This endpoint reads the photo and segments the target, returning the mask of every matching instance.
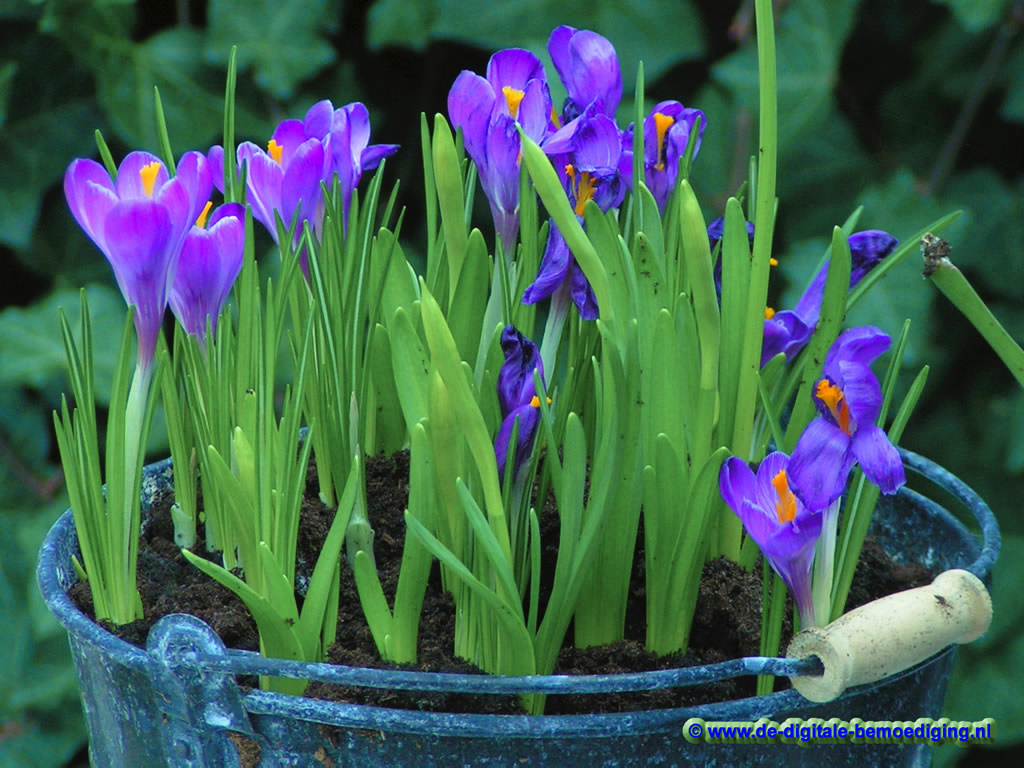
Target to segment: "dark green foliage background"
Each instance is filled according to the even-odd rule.
[[[60,179],[73,156],[94,156],[93,130],[101,128],[117,159],[134,147],[156,150],[152,86],[159,86],[175,153],[219,142],[225,65],[231,44],[239,45],[238,134],[262,144],[280,118],[300,117],[315,100],[364,101],[371,110],[374,141],[403,143],[404,150],[387,165],[388,178],[402,178],[401,202],[409,208],[403,237],[412,252],[422,241],[419,113],[445,111],[447,89],[462,68],[483,72],[491,50],[522,45],[542,55],[549,30],[562,22],[602,32],[619,49],[627,91],[619,122],[629,122],[635,65],[645,61],[649,102],[673,97],[707,112],[709,128],[692,178],[710,220],[744,177],[756,136],[756,53],[752,46],[752,4],[742,0],[504,0],[314,0],[305,3],[264,0],[0,0],[0,495],[0,766],[84,765],[83,729],[65,637],[36,594],[33,572],[37,544],[67,503],[53,444],[50,414],[65,386],[56,308],[78,311],[78,287],[87,284],[99,339],[113,338],[124,310],[105,260],[73,223],[63,199]],[[952,208],[965,212],[946,234],[955,258],[1015,337],[1024,338],[1024,40],[1024,3],[1014,0],[793,0],[780,4],[778,27],[781,130],[776,306],[787,306],[798,294],[837,224],[857,205],[865,205],[861,228],[884,228],[903,238]],[[963,650],[946,707],[950,718],[997,718],[997,747],[1012,749],[1024,739],[1024,605],[1018,595],[1024,580],[1024,395],[971,328],[921,276],[916,261],[887,278],[849,320],[897,332],[904,317],[913,319],[908,376],[925,363],[933,366],[926,393],[904,442],[954,470],[982,493],[996,511],[1006,536],[994,584],[996,620],[987,638]],[[946,747],[934,753],[938,762],[972,764],[979,753]],[[98,374],[102,396],[114,349],[101,342]],[[976,105],[962,140],[949,143],[961,114]],[[168,451],[156,427],[152,455]]]

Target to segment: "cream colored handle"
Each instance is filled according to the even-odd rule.
[[[823,662],[824,672],[822,676],[797,676],[790,678],[794,688],[810,701],[825,702],[835,699],[847,688],[876,681],[910,667],[953,643],[966,643],[975,640],[987,631],[993,617],[991,599],[983,583],[974,574],[955,568],[941,574],[929,585],[894,594],[861,606],[826,626],[806,629],[794,636],[787,650],[787,658],[804,658],[814,654]]]

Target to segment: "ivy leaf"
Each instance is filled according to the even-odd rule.
[[[777,16],[777,52],[779,137],[781,150],[795,146],[806,133],[822,124],[827,115],[845,41],[850,33],[858,0],[840,0],[824,3],[814,0],[796,0]],[[730,89],[742,105],[756,114],[759,100],[757,54],[755,46],[749,46],[717,62],[712,69],[713,78]]]
[[[232,45],[238,44],[238,66],[240,70],[252,67],[257,84],[278,98],[289,99],[298,83],[313,76],[336,59],[336,52],[323,34],[336,32],[334,5],[330,0],[313,0],[303,3],[284,3],[274,0],[211,0],[208,10],[208,33],[205,49],[206,60],[211,63],[226,62]]]
[[[933,286],[921,277],[922,264],[916,253],[911,253],[868,293],[847,317],[847,325],[874,325],[892,334],[897,333],[908,317],[914,329],[907,344],[904,365],[916,369],[937,359],[941,355],[925,334],[925,329],[933,328],[936,292]],[[884,183],[868,189],[856,202],[864,205],[865,211],[858,225],[858,229],[882,229],[903,240],[950,211],[947,205],[921,194],[909,172],[899,171]],[[968,222],[966,216],[962,216],[941,234],[949,240],[961,237]]]
[[[22,389],[14,386],[0,385],[0,410],[4,415],[3,424],[0,428],[0,441],[4,443],[6,456],[0,462],[0,508],[22,503],[26,496],[26,489],[25,473],[31,473],[33,478],[41,480],[44,475],[50,443],[51,428],[43,409],[34,404]]]
[[[95,147],[92,137],[93,130],[102,119],[89,100],[75,99],[34,115],[10,119],[0,131],[0,145],[8,148],[0,165],[0,187],[3,191],[3,203],[0,207],[0,242],[15,248],[24,248],[30,243],[39,212],[43,192],[62,176],[65,166],[73,156],[88,154]]]
[[[1019,255],[1024,236],[1024,181],[1018,182],[1015,187],[1008,184],[992,169],[986,167],[953,177],[942,196],[951,208],[966,208],[971,214],[969,235],[949,242],[954,246],[950,257],[959,268],[969,270],[971,277],[978,275],[988,289],[1016,299],[1024,299],[1024,264]]]
[[[932,0],[937,4],[947,6],[957,20],[968,32],[975,33],[988,28],[998,21],[1002,16],[1005,8],[1009,6],[1011,0]]]
[[[543,49],[555,24],[549,0],[511,0],[497,4],[491,0],[433,0],[429,2],[414,0],[380,0],[371,8],[368,19],[368,44],[372,50],[394,45],[423,49],[432,40],[457,40],[490,50],[522,46],[537,53]],[[622,0],[567,0],[558,4],[558,17],[579,29],[590,29],[608,38],[616,48],[626,92],[630,93],[639,61],[643,60],[648,82],[677,62],[698,57],[704,50],[702,23],[699,15],[688,0],[651,0],[639,3]],[[554,69],[548,68],[548,79],[557,79]]]
[[[98,97],[115,129],[131,145],[155,149],[159,146],[155,119],[154,86],[159,89],[169,135],[178,155],[186,148],[209,146],[223,128],[223,85],[202,67],[202,35],[198,30],[187,28],[171,28],[163,31],[140,43],[124,41],[110,47],[113,60],[107,61],[97,78]]]
[[[0,337],[5,340],[0,349],[0,385],[8,384],[44,388],[56,377],[63,375],[66,363],[57,310],[63,307],[74,330],[79,328],[80,307],[79,290],[62,290],[52,294],[29,308],[10,307],[0,312]],[[100,285],[92,285],[87,288],[94,338],[96,397],[98,404],[106,404],[109,400],[117,350],[126,311],[123,299],[114,289]]]

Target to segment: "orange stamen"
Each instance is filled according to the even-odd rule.
[[[140,169],[140,175],[143,186],[144,193],[148,198],[153,196],[156,180],[162,165],[159,161],[153,161]]]
[[[577,200],[575,208],[575,213],[580,216],[584,215],[586,202],[593,198],[597,186],[598,180],[592,177],[589,172],[584,171],[581,174],[579,185],[576,192]]]
[[[502,89],[509,111],[511,117],[515,120],[517,117],[520,104],[525,95],[524,91],[507,86],[504,86]]]
[[[817,382],[815,395],[829,410],[840,429],[848,435],[852,435],[851,416],[850,410],[843,393],[839,387],[830,383],[826,378]]]
[[[276,140],[271,139],[268,144],[268,153],[275,162],[280,165],[282,164],[283,150],[283,146],[279,144]]]
[[[531,399],[530,404],[531,407],[538,408],[540,407],[540,401],[538,396],[534,395]],[[550,397],[546,397],[547,404],[551,404],[552,401]]]
[[[653,115],[656,130],[657,144],[657,154],[658,160],[654,167],[659,171],[664,171],[666,166],[664,141],[667,131],[675,122],[675,118],[658,112]]]
[[[775,312],[773,308],[766,306],[765,311],[765,319],[770,319],[774,316]]]
[[[780,524],[792,521],[796,515],[796,497],[789,487],[786,470],[782,469],[774,476],[771,481],[778,497],[776,504],[776,513]]]
[[[207,201],[203,209],[196,222],[196,227],[205,228],[209,214],[213,206],[212,201]]]

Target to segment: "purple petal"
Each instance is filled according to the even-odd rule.
[[[335,110],[330,100],[322,100],[313,105],[307,112],[303,120],[303,130],[306,137],[314,137],[324,140],[331,130]]]
[[[824,374],[840,382],[838,367],[839,360],[855,361],[867,367],[890,347],[890,337],[879,329],[869,326],[862,326],[848,329],[839,335],[827,354],[823,368]]]
[[[550,232],[546,249],[541,261],[537,276],[533,282],[524,292],[522,301],[526,304],[532,304],[552,295],[565,280],[569,271],[571,256],[567,245],[559,230],[552,225]]]
[[[495,449],[499,478],[503,480],[509,447],[513,428],[517,420],[519,422],[516,446],[514,473],[518,473],[519,470],[528,459],[532,450],[532,442],[539,423],[540,409],[527,404],[514,410],[503,420],[495,441]]]
[[[807,509],[814,512],[822,510],[842,495],[854,458],[850,448],[851,438],[835,425],[822,418],[813,419],[798,440],[789,463],[788,475],[791,488]]]
[[[536,393],[533,374],[535,369],[539,371],[542,381],[544,376],[543,366],[537,346],[511,325],[507,325],[503,330],[501,337],[501,346],[506,359],[499,372],[497,386],[502,415],[507,415],[513,410],[529,403]]]
[[[570,97],[582,108],[595,103],[599,111],[608,116],[614,116],[622,95],[622,81],[618,61],[613,47],[607,39],[592,31],[582,30],[573,35],[569,42],[569,68],[567,73],[559,71]]]
[[[218,317],[242,265],[244,246],[244,212],[239,204],[225,204],[212,215],[210,229],[193,227],[184,243],[170,297],[170,304],[173,312],[187,332],[203,340],[208,316],[215,331]]]
[[[354,102],[339,109],[335,115],[335,125],[343,117],[348,127],[349,147],[350,157],[355,161],[369,143],[370,131],[369,113],[365,105],[360,102]]]
[[[247,169],[247,201],[252,207],[254,218],[265,226],[276,243],[277,235],[274,212],[281,209],[281,190],[285,170],[265,152],[254,144],[246,142],[238,146],[238,164],[241,169],[243,163]]]
[[[782,471],[788,470],[790,459],[784,452],[776,451],[767,455],[759,465],[755,476],[756,484],[756,494],[755,499],[757,503],[778,526],[778,517],[775,510],[778,500],[778,495],[772,483],[773,479]]]
[[[869,271],[891,253],[899,243],[897,239],[882,230],[867,230],[852,234],[848,239],[849,246],[851,251],[851,288],[855,286]]]
[[[148,199],[120,201],[108,213],[104,227],[104,236],[109,248],[107,256],[112,266],[119,286],[127,302],[136,308],[136,327],[139,338],[139,356],[144,365],[151,361],[165,308],[174,266],[178,253],[171,222],[167,209],[158,203]]]
[[[163,163],[154,155],[148,152],[140,151],[134,151],[125,156],[119,167],[116,182],[116,193],[120,200],[148,198],[156,194],[159,190],[170,178],[167,170]],[[141,170],[155,161],[159,166],[154,186],[148,195],[143,183]]]
[[[754,474],[743,460],[736,457],[730,457],[723,464],[720,470],[719,481],[720,492],[727,505],[742,519],[745,499],[756,499],[755,478]]]
[[[292,119],[283,121],[279,124],[270,139],[282,147],[281,164],[286,169],[291,162],[294,154],[308,139],[302,121]]]
[[[205,155],[195,151],[191,151],[184,154],[178,163],[175,178],[183,184],[188,194],[191,205],[188,221],[189,227],[197,221],[211,195],[213,186],[212,170]]]
[[[528,82],[535,79],[542,80],[546,79],[543,65],[537,57],[527,50],[516,48],[511,48],[496,52],[491,56],[486,69],[486,78],[496,95],[501,93],[502,89],[507,86],[521,91],[525,90]]]
[[[597,172],[607,175],[613,175],[617,173],[621,147],[620,132],[614,120],[603,115],[597,115],[592,118],[584,120],[574,135],[574,164],[579,171]]]
[[[883,399],[881,388],[877,378],[868,366],[855,362],[839,361],[838,365],[843,395],[858,430],[875,422],[878,417]]]
[[[465,69],[456,79],[448,94],[448,113],[453,126],[462,129],[466,151],[478,166],[486,164],[486,138],[491,113],[495,103],[496,95],[493,89],[486,79]]]
[[[280,213],[286,226],[290,226],[296,210],[300,211],[297,231],[301,231],[302,221],[310,219],[322,196],[320,184],[324,177],[324,147],[318,139],[313,138],[305,141],[298,147],[285,169],[281,187],[281,204]]]
[[[549,87],[546,81],[536,79],[530,81],[525,88],[523,98],[520,104],[517,118],[525,133],[534,141],[538,143],[542,142],[552,129],[551,124],[551,117],[552,105]]]
[[[105,169],[98,163],[90,159],[76,159],[69,165],[64,178],[65,195],[72,214],[80,226],[102,251],[106,250],[103,232],[103,223],[109,211],[116,204],[117,199],[113,183]]]
[[[906,481],[905,474],[900,455],[883,430],[872,424],[858,429],[852,440],[852,452],[858,461],[865,476],[886,494],[894,494]]]
[[[573,259],[570,269],[570,294],[583,320],[596,320],[599,316],[599,310],[594,293],[583,271]]]
[[[547,49],[560,78],[565,82],[571,69],[571,56],[569,48],[571,39],[579,31],[572,26],[562,25],[553,30],[549,38]]]
[[[214,145],[210,149],[207,155],[207,161],[209,165],[211,173],[211,180],[214,187],[222,194],[224,193],[224,151],[222,146],[218,145]],[[237,172],[241,170],[236,168]]]
[[[498,115],[488,131],[486,147],[487,157],[486,173],[481,174],[485,193],[493,205],[506,214],[518,213],[520,178],[520,138],[514,121],[506,115]]]
[[[394,154],[400,147],[400,145],[394,144],[377,144],[366,147],[362,152],[359,158],[359,164],[363,172],[375,170],[379,165],[381,160]]]

